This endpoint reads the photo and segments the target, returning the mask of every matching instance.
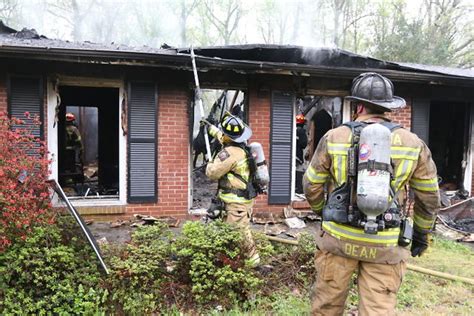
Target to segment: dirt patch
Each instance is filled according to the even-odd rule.
[[[131,222],[126,221],[121,226],[115,227],[111,227],[111,222],[95,222],[87,226],[96,240],[102,240],[105,236],[106,242],[117,243],[128,243],[131,239],[131,234],[136,228],[130,226]]]
[[[209,179],[205,174],[205,166],[194,171],[193,172],[193,208],[197,209],[200,208],[204,208],[206,209],[210,207],[212,197],[216,196],[218,182]]]

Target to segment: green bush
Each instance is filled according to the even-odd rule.
[[[208,304],[217,304],[227,308],[237,301],[245,300],[249,295],[256,290],[261,282],[254,274],[253,270],[245,264],[245,257],[242,252],[242,234],[234,227],[220,221],[215,221],[206,225],[200,222],[188,222],[184,224],[182,234],[178,238],[175,245],[177,252],[176,274],[181,277],[181,282],[190,284],[192,296],[195,302],[201,305]]]
[[[36,314],[40,315],[49,314],[99,314],[103,303],[108,293],[99,287],[100,275],[96,260],[90,247],[84,243],[82,236],[75,237],[73,231],[64,228],[69,225],[64,226],[54,225],[35,227],[31,234],[22,242],[17,242],[0,255],[0,314]]]
[[[110,263],[111,273],[105,285],[111,293],[109,304],[111,308],[110,312],[120,310],[128,314],[138,315],[149,314],[159,309],[165,302],[167,297],[165,292],[168,284],[172,281],[172,270],[170,266],[171,248],[171,232],[164,224],[158,223],[153,226],[147,226],[138,228],[132,235],[131,243],[124,247],[106,247],[105,252],[110,258]]]

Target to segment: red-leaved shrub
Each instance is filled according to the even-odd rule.
[[[30,125],[18,119],[10,118],[4,113],[0,112],[0,252],[4,250],[11,244],[20,239],[25,239],[33,226],[37,224],[51,223],[53,219],[51,209],[50,196],[47,182],[49,171],[49,162],[45,145],[42,141],[32,135]],[[31,118],[28,113],[25,113],[27,120],[35,125],[40,124],[38,118]]]

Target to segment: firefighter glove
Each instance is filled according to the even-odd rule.
[[[200,120],[200,125],[214,125],[206,119],[205,120],[204,118]]]
[[[412,243],[411,248],[411,254],[413,257],[420,256],[425,252],[429,245],[429,240],[430,234],[421,232],[415,229],[413,233]]]

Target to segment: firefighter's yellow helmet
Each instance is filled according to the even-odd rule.
[[[241,119],[231,114],[226,114],[223,118],[220,124],[220,128],[224,134],[237,143],[241,143],[249,139],[252,135],[252,131],[249,126],[244,123]]]

